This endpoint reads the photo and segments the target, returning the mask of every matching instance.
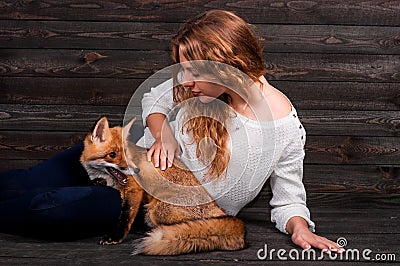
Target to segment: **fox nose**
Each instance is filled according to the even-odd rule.
[[[140,168],[136,167],[133,169],[133,170],[135,174],[138,174],[140,172]]]

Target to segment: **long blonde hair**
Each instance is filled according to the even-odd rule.
[[[189,61],[200,60],[205,60],[222,63],[235,68],[246,74],[252,81],[258,81],[259,77],[266,73],[263,58],[263,50],[250,25],[238,16],[231,12],[222,10],[210,10],[185,23],[178,32],[171,40],[172,58],[175,63],[180,63],[179,52]],[[231,99],[229,95],[225,93],[218,97],[218,101],[205,104],[198,101],[191,101],[189,119],[185,120],[185,129],[192,134],[193,140],[197,145],[196,155],[202,162],[207,161],[205,158],[207,149],[202,150],[200,146],[202,140],[209,139],[213,141],[216,148],[207,176],[213,178],[221,176],[225,171],[230,159],[230,154],[228,144],[229,135],[226,126],[232,112],[230,107]],[[174,88],[174,101],[181,102],[193,97],[192,92],[177,84]],[[206,112],[212,109],[212,113]],[[215,105],[210,108],[210,104]],[[221,102],[226,104],[219,104]]]

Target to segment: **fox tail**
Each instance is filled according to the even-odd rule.
[[[229,216],[212,218],[197,220],[193,220],[181,223],[170,225],[161,225],[149,232],[146,237],[136,240],[134,247],[133,255],[139,254],[154,255],[174,255],[186,253],[202,252],[216,250],[237,250],[242,249],[246,246],[245,239],[245,225],[239,218]]]

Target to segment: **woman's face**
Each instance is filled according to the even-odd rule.
[[[182,65],[182,69],[183,73],[182,72],[181,82],[183,86],[190,89],[195,97],[199,97],[199,100],[204,103],[208,103],[212,101],[219,96],[227,91],[226,87],[209,81],[204,77],[203,77],[193,68],[188,60],[183,56],[181,52],[179,54],[180,64]]]

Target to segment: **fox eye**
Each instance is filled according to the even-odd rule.
[[[111,158],[116,158],[117,156],[116,152],[112,152],[107,155]]]

